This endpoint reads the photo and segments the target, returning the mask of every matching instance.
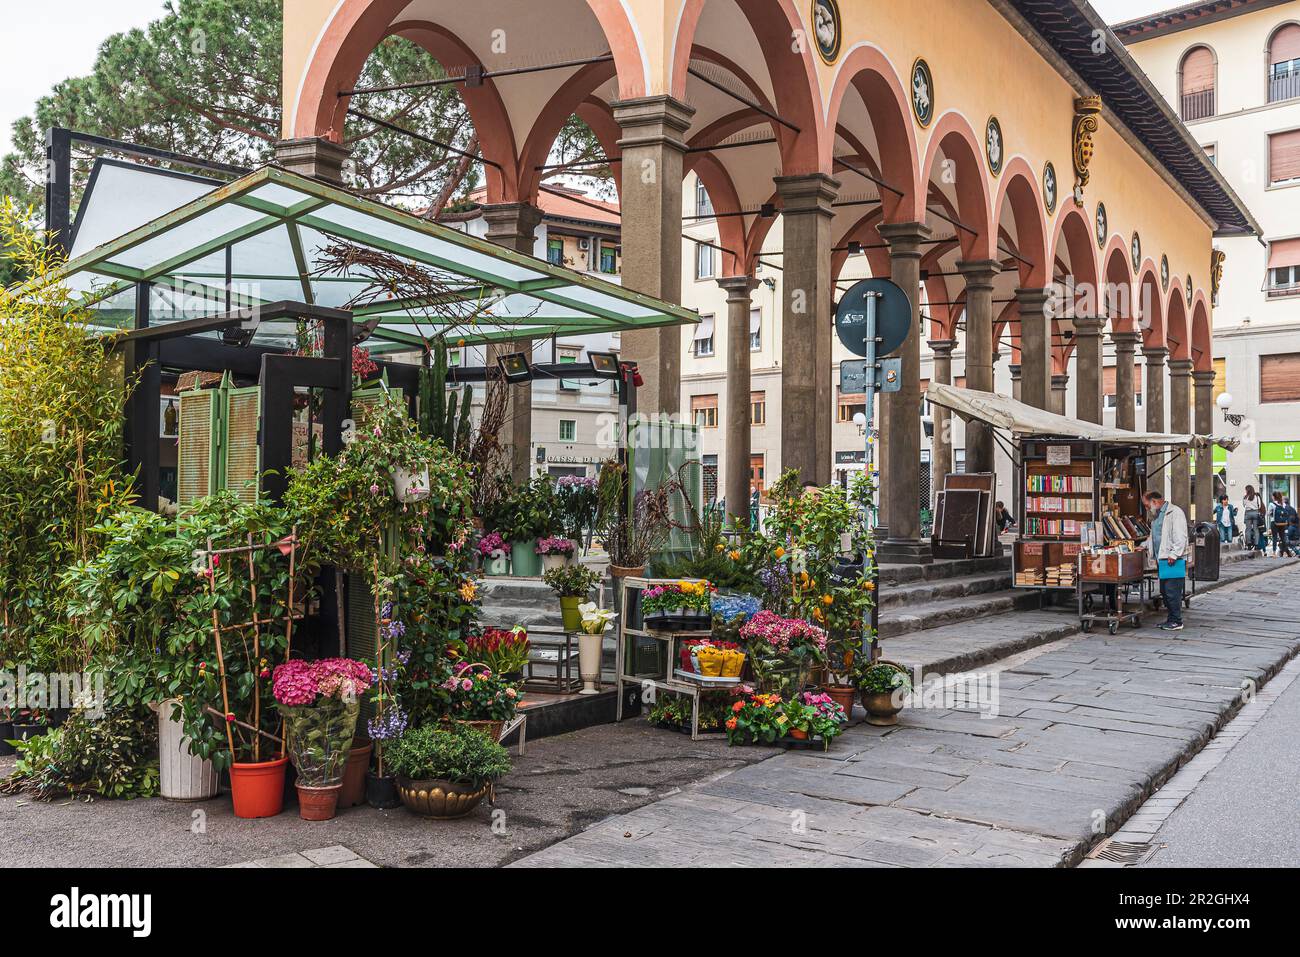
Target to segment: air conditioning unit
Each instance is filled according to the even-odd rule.
[[[580,238],[578,241],[578,246],[579,250],[586,251],[590,248],[590,240],[586,238]]]

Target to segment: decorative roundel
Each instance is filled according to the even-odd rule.
[[[1108,234],[1108,217],[1104,203],[1099,202],[1097,206],[1095,223],[1096,235],[1096,239],[1099,246],[1104,248],[1106,244]]]
[[[1058,191],[1059,185],[1054,165],[1050,161],[1045,164],[1043,175],[1043,191],[1045,207],[1049,214],[1055,214],[1058,202]]]
[[[1142,250],[1139,232],[1134,231],[1131,242],[1131,260],[1135,274],[1140,271],[1142,258],[1141,253]]]
[[[1194,299],[1194,286],[1192,276],[1189,274],[1186,281],[1186,294],[1187,304],[1190,308]]]
[[[911,74],[911,103],[917,121],[923,128],[928,127],[934,116],[935,106],[935,94],[933,78],[929,66],[924,59],[918,58],[914,63]]]
[[[1162,291],[1167,291],[1169,286],[1170,274],[1169,265],[1167,255],[1162,255],[1160,269],[1160,274]]]
[[[998,119],[991,115],[986,124],[985,138],[986,156],[991,173],[995,176],[999,175],[1003,168],[1005,156],[1005,149],[1002,131]]]
[[[842,23],[837,0],[812,0],[812,20],[816,45],[820,56],[828,64],[833,64],[840,53],[842,36]]]

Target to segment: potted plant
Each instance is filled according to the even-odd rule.
[[[481,634],[471,636],[466,643],[468,656],[472,662],[485,665],[491,672],[501,675],[506,681],[517,681],[522,679],[524,669],[527,664],[531,648],[526,629],[522,626],[517,626],[512,629],[485,628]]]
[[[7,707],[0,707],[0,757],[14,755],[16,749],[9,742],[14,736],[11,709]]]
[[[804,692],[797,701],[802,713],[802,725],[807,731],[810,737],[822,739],[824,748],[829,748],[830,741],[842,733],[847,717],[843,708],[829,695],[822,693]]]
[[[367,721],[367,731],[377,763],[376,769],[367,772],[365,780],[365,800],[370,807],[382,810],[396,808],[401,802],[395,777],[383,760],[384,751],[408,729],[408,719],[406,713],[394,703],[389,703],[382,713]]]
[[[21,709],[14,714],[12,724],[12,740],[25,741],[31,738],[47,734],[50,730],[45,711],[39,708]]]
[[[597,694],[601,673],[604,636],[617,616],[613,611],[598,607],[595,603],[587,602],[578,606],[582,631],[579,641],[579,671],[585,687],[578,694],[587,695]]]
[[[360,705],[359,695],[371,686],[372,674],[368,665],[351,659],[333,658],[309,662],[295,659],[279,666],[274,670],[273,691],[278,709],[285,718],[289,753],[297,773],[296,789],[299,797],[300,815],[304,820],[330,820],[335,814],[344,771],[352,747]]]
[[[600,583],[602,575],[579,564],[550,569],[543,575],[543,579],[559,596],[564,630],[575,633],[581,626],[580,603],[587,599],[591,590]]]
[[[783,700],[780,695],[759,693],[739,697],[732,705],[732,715],[724,722],[729,745],[756,743],[773,744],[788,733],[789,722],[781,707]]]
[[[802,619],[782,617],[770,611],[761,611],[741,628],[740,635],[748,644],[750,662],[761,689],[791,696],[803,691],[809,682],[813,669],[824,660],[827,637],[823,630]]]
[[[556,494],[560,509],[560,520],[563,533],[575,542],[575,553],[589,542],[595,526],[598,502],[597,495],[597,479],[593,477],[575,476],[561,476],[556,483]]]
[[[668,541],[675,525],[673,507],[673,498],[683,492],[682,482],[675,477],[652,488],[643,489],[633,497],[629,506],[628,476],[625,466],[608,462],[601,470],[597,483],[596,534],[610,561],[610,573],[616,578],[639,577],[645,573],[646,564]]]
[[[505,722],[513,718],[518,706],[519,698],[517,683],[507,680],[484,665],[461,661],[457,663],[442,686],[449,694],[448,717],[454,721],[471,725],[487,733],[494,742],[500,739]]]
[[[574,541],[564,537],[549,536],[539,539],[535,549],[541,557],[543,572],[564,568],[569,565],[574,551]]]
[[[868,714],[867,723],[879,726],[890,726],[898,723],[898,715],[903,707],[903,699],[912,691],[912,683],[908,671],[900,665],[892,662],[878,661],[864,665],[857,676],[857,684],[863,704]]]
[[[502,576],[510,574],[510,567],[509,546],[499,532],[494,531],[482,536],[477,547],[483,563],[484,573],[489,576]]]
[[[158,735],[160,767],[160,795],[167,800],[186,801],[206,800],[216,797],[220,789],[220,776],[212,761],[193,753],[191,738],[186,734],[180,698],[172,698],[155,706],[158,718]]]
[[[641,610],[644,623],[650,629],[681,631],[710,631],[712,618],[711,606],[712,586],[708,581],[682,581],[653,586],[641,592]]]
[[[364,734],[358,733],[354,739],[345,764],[342,783],[337,804],[338,808],[345,809],[366,804],[366,780],[370,765],[374,745]]]
[[[502,746],[478,730],[462,725],[443,726],[425,725],[408,731],[391,743],[387,749],[389,764],[397,778],[398,793],[402,802],[412,813],[436,819],[451,819],[471,813],[488,793],[492,783],[509,772],[511,765],[508,753]]]

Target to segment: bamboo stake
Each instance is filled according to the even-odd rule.
[[[221,631],[218,613],[214,602],[212,610],[212,617],[221,685],[223,703],[226,713],[222,718],[225,725],[232,763],[238,756],[234,746],[230,719],[231,715],[224,655],[221,640]],[[215,598],[215,557],[211,551],[212,542],[209,537],[208,542],[209,551],[208,558],[208,592]]]
[[[254,708],[254,727],[260,729],[261,706],[260,695],[261,655],[260,628],[257,622],[257,591],[255,562],[253,556],[253,536],[250,531],[248,538],[247,562],[249,574],[250,606],[254,621],[253,626],[254,641],[253,658]],[[260,752],[261,740],[259,735],[253,738],[254,762],[260,762]]]
[[[289,560],[288,613],[286,621],[286,637],[285,660],[289,660],[292,647],[293,617],[295,590],[297,528],[295,524],[291,532]],[[287,754],[287,719],[282,717],[281,726],[281,754]],[[256,619],[256,608],[253,613]]]
[[[268,732],[262,731],[236,719],[232,723],[261,737],[264,737],[278,744],[280,740]],[[219,712],[207,705],[204,710],[212,716],[225,718]]]
[[[379,692],[377,698],[377,712],[379,726],[382,730],[385,689],[383,666],[383,633],[380,606],[378,561],[377,556],[373,561],[373,579],[372,594],[374,609],[376,632],[376,652]],[[381,744],[377,749],[377,768],[379,776],[383,778],[383,750]],[[382,538],[380,542],[382,548]]]

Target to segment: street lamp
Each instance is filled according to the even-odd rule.
[[[1235,426],[1240,427],[1244,420],[1244,415],[1240,414],[1234,414],[1227,412],[1233,402],[1233,398],[1230,393],[1225,392],[1220,394],[1216,401],[1217,406],[1222,412],[1225,420]]]

